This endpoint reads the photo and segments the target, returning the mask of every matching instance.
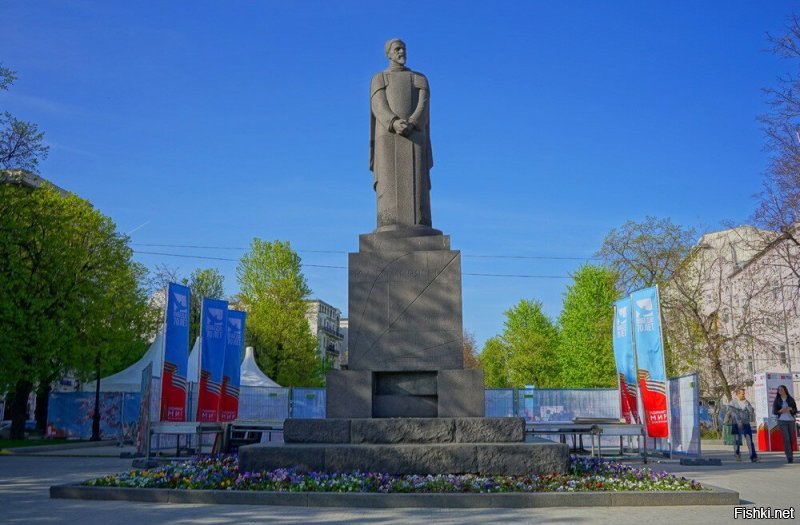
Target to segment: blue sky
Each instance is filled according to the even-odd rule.
[[[235,261],[152,255],[143,251],[237,260],[253,237],[287,240],[301,253],[312,294],[347,312],[347,272],[347,259],[344,252],[357,250],[358,235],[374,229],[375,201],[368,164],[369,77],[386,66],[382,43],[395,36],[408,43],[408,65],[430,78],[433,158],[431,201],[434,226],[451,235],[453,248],[462,250],[464,274],[490,273],[549,277],[494,277],[463,275],[464,326],[481,342],[502,330],[504,311],[523,298],[543,300],[547,314],[557,317],[570,272],[591,259],[609,229],[651,214],[705,230],[721,229],[723,221],[747,222],[767,159],[756,116],[767,109],[762,91],[790,66],[767,52],[766,32],[779,33],[794,4],[788,1],[689,2],[576,1],[384,3],[371,1],[65,2],[29,1],[0,3],[0,62],[18,72],[18,83],[0,95],[0,109],[40,124],[51,150],[40,174],[90,201],[131,235],[138,260],[151,268],[160,262],[188,275],[194,267],[216,267],[225,275],[226,293],[236,293]],[[200,249],[146,245],[224,247]]]

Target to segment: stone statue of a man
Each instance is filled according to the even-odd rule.
[[[392,39],[385,44],[385,51],[390,63],[389,68],[373,76],[371,82],[370,167],[374,175],[374,186],[377,197],[377,231],[384,231],[426,227],[430,229],[432,225],[429,193],[431,185],[429,171],[433,165],[429,131],[429,109],[430,91],[427,78],[423,75],[406,68],[406,46],[400,39]]]

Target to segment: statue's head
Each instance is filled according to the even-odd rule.
[[[386,55],[392,63],[402,66],[404,66],[406,61],[406,45],[400,38],[395,38],[386,42],[385,47],[385,51]]]

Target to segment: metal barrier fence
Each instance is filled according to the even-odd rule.
[[[49,398],[46,437],[55,438],[89,439],[92,434],[92,423],[95,405],[95,394],[90,392],[74,392],[72,393],[51,393]],[[104,392],[100,394],[100,439],[116,439],[120,442],[131,441],[136,437],[138,427],[139,408],[141,397],[140,393]]]
[[[575,418],[597,418],[620,419],[619,395],[617,389],[486,389],[485,414],[489,417],[507,417],[516,415],[524,418],[528,424],[547,422],[570,422]],[[238,419],[269,420],[281,420],[287,418],[325,418],[326,392],[324,388],[293,388],[241,387]],[[671,411],[671,440],[647,440],[650,449],[672,454],[700,455],[699,398],[697,373],[669,380]],[[48,435],[86,439],[91,436],[92,415],[94,407],[94,392],[51,393],[48,411]],[[104,438],[115,437],[121,442],[135,439],[141,395],[137,393],[106,392],[101,394],[101,434]],[[159,421],[160,380],[152,383],[149,409],[151,421]],[[196,383],[190,383],[187,394],[188,419],[193,421],[197,410]],[[173,446],[169,437],[160,443],[164,447]]]
[[[516,397],[514,389],[486,389],[485,394],[485,415],[488,417],[513,417],[516,413]]]
[[[486,416],[503,417],[516,415],[525,418],[527,423],[546,422],[570,422],[575,418],[598,418],[619,419],[620,415],[619,393],[617,389],[486,389],[485,412]]]
[[[661,450],[674,454],[692,456],[699,456],[701,452],[700,424],[699,378],[697,372],[668,380],[670,399],[670,427],[671,441],[665,445],[662,439]]]
[[[294,388],[242,387],[240,392],[239,419],[267,419],[282,420],[288,418],[324,418],[326,394],[324,388]],[[92,416],[94,412],[95,394],[91,392],[50,393],[47,419],[48,437],[64,437],[87,440],[91,436]],[[124,392],[102,392],[100,405],[101,435],[103,439],[115,438],[120,442],[129,442],[136,439],[141,394]],[[160,417],[160,381],[154,380],[151,386],[149,410],[151,421],[158,421]],[[195,420],[197,409],[196,383],[189,383],[187,391],[187,413],[189,422]],[[171,447],[175,437],[163,436],[160,447]]]
[[[326,418],[326,390],[323,388],[293,388],[291,399],[291,417],[304,419],[315,418]]]

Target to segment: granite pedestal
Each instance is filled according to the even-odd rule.
[[[401,474],[451,474],[474,473],[493,475],[540,475],[566,472],[569,464],[569,450],[567,445],[543,440],[524,442],[525,421],[521,418],[400,418],[370,419],[350,419],[286,420],[284,431],[285,442],[241,447],[239,453],[240,470],[255,471],[294,467],[304,471],[350,471],[355,470]]]
[[[461,277],[461,253],[450,249],[450,238],[437,230],[421,227],[360,235],[359,252],[349,254],[349,317],[348,370],[330,371],[327,376],[327,416],[333,418],[398,417],[479,417],[484,415],[483,376],[479,370],[464,370]]]

